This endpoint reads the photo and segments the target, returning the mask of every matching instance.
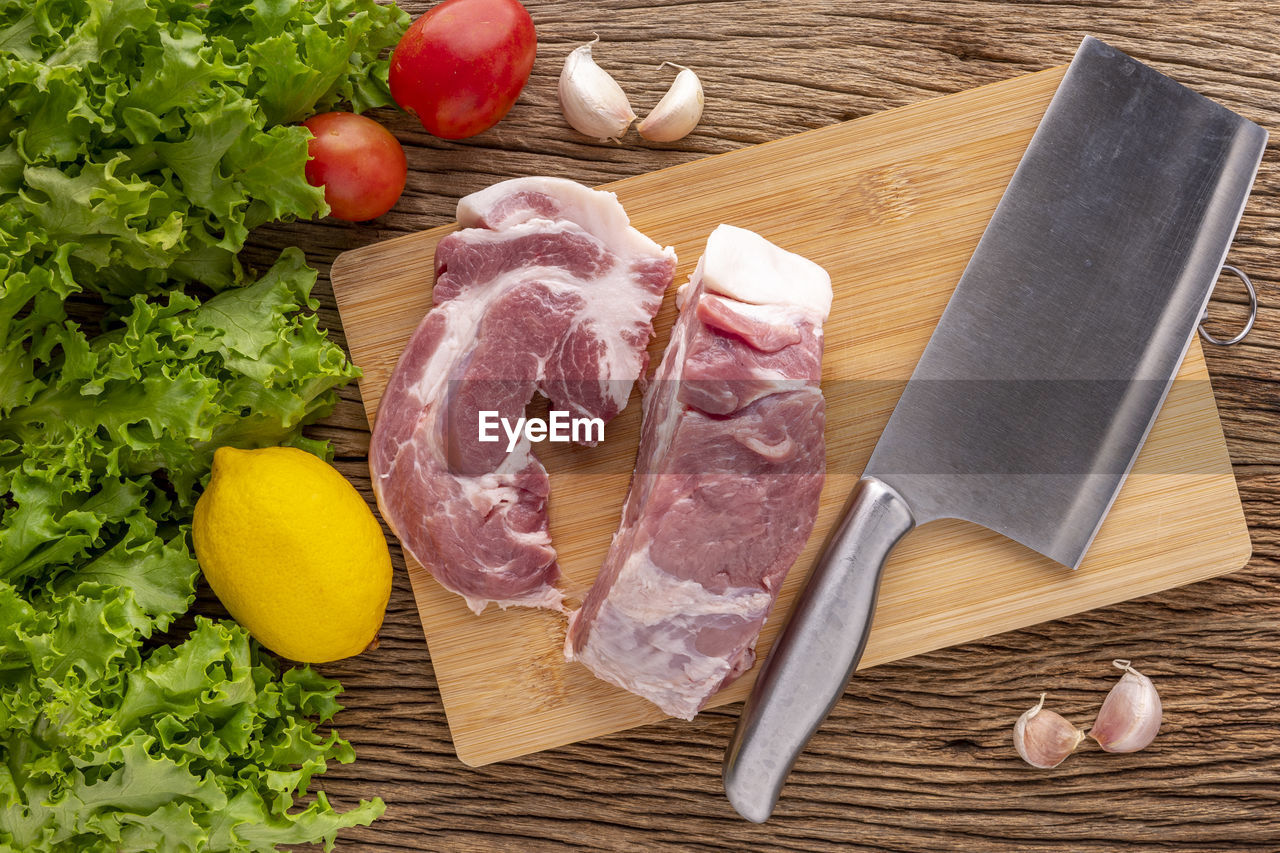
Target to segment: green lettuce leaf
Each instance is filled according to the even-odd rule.
[[[321,191],[308,185],[302,175],[308,133],[299,127],[285,127],[346,100],[357,111],[390,104],[384,50],[395,44],[408,19],[397,7],[368,0],[264,0],[199,6],[179,0],[40,0],[33,4],[0,0],[0,105],[0,127],[7,143],[0,158],[0,251],[34,270],[67,242],[79,244],[69,253],[78,278],[109,298],[156,292],[172,280],[191,277],[196,264],[204,284],[226,287],[239,281],[234,259],[251,228],[265,222],[327,213]]]
[[[291,444],[326,452],[299,430],[332,408],[336,390],[358,372],[318,326],[310,293],[316,277],[298,250],[288,250],[256,280],[236,259],[252,227],[325,212],[322,193],[304,180],[308,133],[291,123],[346,101],[356,111],[389,104],[386,52],[408,23],[400,9],[370,0],[212,0],[0,0],[0,388],[0,848],[27,851],[244,851],[332,839],[341,828],[372,822],[384,809],[378,799],[340,811],[311,783],[333,761],[353,761],[352,748],[326,725],[338,710],[339,685],[306,668],[283,671],[234,623],[183,619],[194,600],[198,568],[190,547],[190,517],[216,447]]]
[[[135,296],[109,332],[41,354],[27,400],[0,417],[0,487],[8,504],[0,515],[0,809],[0,844],[27,850],[252,850],[332,838],[340,828],[371,822],[384,808],[377,799],[341,813],[308,787],[330,760],[351,761],[354,753],[337,735],[317,728],[337,711],[337,685],[306,669],[280,673],[237,626],[200,619],[185,642],[147,649],[146,643],[172,627],[193,601],[198,568],[188,546],[189,514],[215,447],[229,442],[248,447],[298,441],[298,429],[333,406],[334,390],[356,372],[317,326],[309,293],[316,276],[297,250],[287,250],[260,280],[201,301],[175,291],[161,302]]]
[[[380,800],[362,802],[346,812],[337,812],[319,791],[307,806],[297,807],[297,799],[307,797],[310,778],[332,760],[351,761],[351,748],[335,735],[319,729],[338,710],[337,685],[306,669],[278,673],[238,626],[198,618],[190,636],[178,646],[163,646],[139,664],[132,656],[118,707],[90,702],[77,706],[48,703],[36,721],[37,736],[23,737],[21,778],[11,775],[12,760],[0,775],[0,797],[10,797],[0,812],[0,837],[24,850],[253,850],[319,840],[331,843],[338,829],[370,823],[385,810]],[[74,615],[126,631],[127,622],[114,615],[84,612],[85,602],[106,608],[101,597],[71,596]],[[104,640],[99,632],[90,632],[80,643],[112,651],[99,653],[109,667],[117,657],[129,657],[122,643]]]
[[[312,314],[298,315],[299,308],[315,309],[309,294],[317,276],[297,249],[288,249],[261,279],[242,288],[224,291],[202,304],[176,291],[163,303],[134,296],[120,328],[96,338],[57,379],[47,379],[28,403],[0,421],[0,439],[10,439],[28,459],[38,453],[48,473],[61,471],[83,484],[99,476],[138,476],[164,469],[181,505],[190,506],[217,445],[262,446],[286,441],[302,426],[329,412],[336,399],[332,390],[357,375],[340,348],[327,339]],[[0,573],[5,569],[5,520],[0,518]]]

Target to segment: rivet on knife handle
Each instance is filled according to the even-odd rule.
[[[891,487],[874,478],[863,478],[856,487],[847,511],[792,611],[791,618],[762,667],[726,755],[724,770],[725,793],[740,815],[761,823],[770,816],[792,764],[843,692],[863,652],[871,626],[881,572],[891,549],[916,524],[908,505]]]

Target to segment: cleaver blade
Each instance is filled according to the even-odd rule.
[[[1243,211],[1268,137],[1262,128],[1092,37],[1086,37],[1069,67],[911,377],[834,532],[761,671],[725,757],[725,792],[739,813],[755,822],[768,819],[794,760],[840,696],[860,658],[869,633],[881,571],[890,550],[915,526],[940,518],[960,518],[988,527],[1072,569],[1080,564],[1149,432],[1201,319]]]

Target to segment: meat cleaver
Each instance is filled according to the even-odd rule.
[[[768,819],[795,759],[841,695],[862,654],[871,626],[881,572],[890,551],[915,526],[946,517],[968,520],[1005,535],[1070,568],[1079,566],[1153,423],[1204,312],[1246,202],[1268,136],[1263,129],[1092,37],[1086,37],[1069,67],[912,375],[819,561],[756,681],[726,755],[723,780],[728,797],[739,814],[757,823]]]

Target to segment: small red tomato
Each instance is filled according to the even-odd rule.
[[[407,162],[401,145],[389,131],[372,119],[347,112],[331,112],[314,116],[302,123],[314,134],[308,145],[309,158],[305,168],[306,180],[313,186],[323,186],[325,199],[335,218],[356,222],[377,218],[392,208],[403,192],[407,175]]]
[[[428,133],[447,139],[460,139],[478,134],[497,123],[511,108],[529,77],[536,54],[536,36],[532,19],[518,0],[445,0],[411,24],[394,51],[388,76],[391,94],[400,106],[416,113]]]

